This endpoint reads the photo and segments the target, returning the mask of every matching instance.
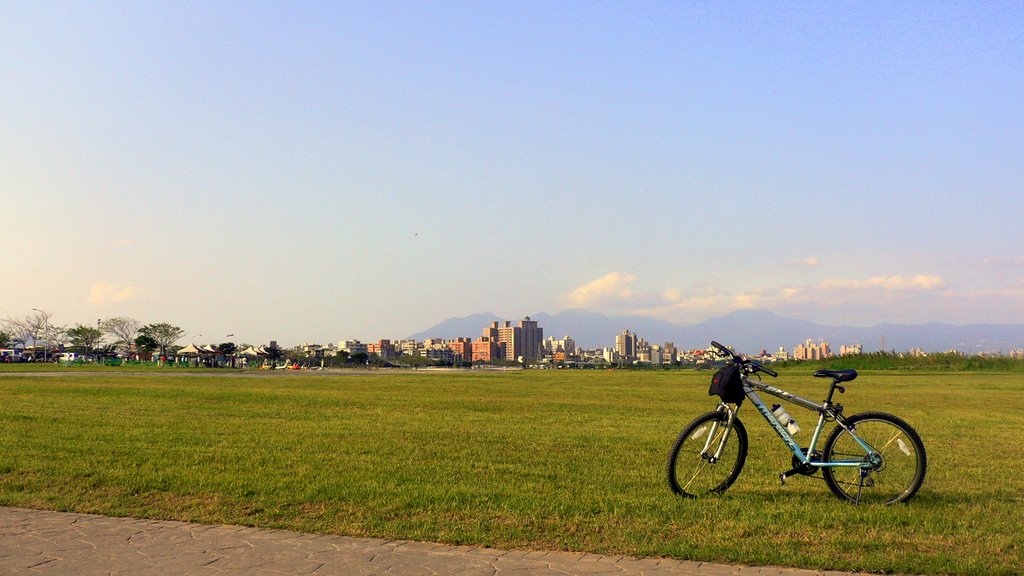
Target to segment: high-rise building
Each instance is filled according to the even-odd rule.
[[[484,328],[482,332],[482,336],[491,340],[497,342],[499,334],[499,322],[494,321],[489,326]]]
[[[505,358],[504,350],[505,346],[499,342],[499,322],[493,322],[483,329],[481,337],[472,343],[472,362],[488,362]]]
[[[504,346],[486,336],[483,336],[479,339],[472,342],[472,362],[489,362],[493,360],[504,359]]]
[[[543,357],[543,329],[539,327],[537,322],[526,317],[515,326],[509,321],[505,321],[503,326],[498,328],[498,341],[505,344],[505,359],[511,361],[537,361]]]
[[[381,339],[377,344],[368,344],[368,352],[377,354],[382,360],[388,360],[394,358],[396,354],[395,348],[391,341],[386,339]]]
[[[471,339],[461,337],[447,343],[447,347],[451,349],[454,355],[454,361],[463,362],[467,362],[472,360],[473,352],[473,343]]]
[[[410,356],[422,356],[422,353],[425,349],[423,343],[415,340],[398,340],[397,347],[403,355]]]
[[[562,352],[569,356],[574,356],[576,353],[576,346],[574,341],[570,336],[566,336],[560,340],[550,337],[544,341],[544,350],[549,353],[553,353]]]
[[[793,351],[793,358],[796,360],[820,360],[831,357],[830,345],[824,341],[816,344],[813,339],[808,339],[802,344],[795,347]]]
[[[840,348],[840,356],[858,355],[863,353],[863,346],[860,344],[855,344],[851,345],[842,345]]]
[[[538,322],[531,320],[528,316],[519,322],[520,335],[522,340],[520,354],[524,361],[536,361],[543,358],[543,329],[539,327]]]
[[[359,353],[368,353],[368,348],[366,344],[362,343],[358,340],[348,340],[344,341],[340,341],[338,345],[338,349],[348,353],[351,355]]]
[[[615,350],[619,357],[624,361],[632,361],[636,358],[637,352],[637,337],[635,333],[632,333],[628,330],[624,330],[621,334],[616,336],[615,346]]]
[[[652,364],[659,365],[663,364],[665,360],[664,350],[661,346],[655,345],[651,345],[648,349],[649,360]]]
[[[521,337],[521,329],[512,325],[511,321],[504,321],[503,325],[498,328],[498,342],[505,345],[505,355],[504,359],[510,361],[516,361],[520,355]]]
[[[566,335],[561,342],[561,346],[567,355],[574,356],[577,354],[577,350],[575,342],[570,336]]]
[[[678,361],[678,351],[675,346],[674,342],[665,342],[663,348],[663,359],[664,363],[674,363]]]
[[[803,360],[807,360],[809,356],[809,352],[807,347],[803,344],[798,344],[793,350],[792,354],[794,359],[799,361]]]
[[[517,326],[513,326],[511,321],[493,322],[489,327],[485,327],[480,341],[488,341],[497,343],[503,350],[503,359],[510,361],[537,361],[543,358],[544,343],[543,338],[543,329],[539,327],[537,322],[525,317]],[[474,342],[474,358],[476,358],[476,347]]]

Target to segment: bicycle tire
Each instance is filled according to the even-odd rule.
[[[727,438],[722,457],[715,461],[702,454],[712,424],[717,421],[721,423],[710,446],[717,446],[717,441],[725,431],[724,425],[727,420],[727,414],[723,412],[709,412],[695,418],[690,424],[685,427],[676,440],[669,454],[667,466],[667,475],[670,488],[675,494],[686,497],[697,497],[725,492],[735,481],[743,468],[747,452],[747,435],[744,427],[738,418],[734,418],[729,438]],[[680,473],[684,482],[680,483]]]
[[[865,412],[846,419],[846,424],[853,429],[857,436],[876,449],[882,455],[882,462],[862,474],[860,467],[823,467],[824,480],[834,495],[841,499],[857,503],[873,503],[890,505],[908,501],[914,496],[923,484],[927,468],[927,458],[923,442],[917,432],[905,421],[890,414],[878,412]],[[860,457],[867,458],[863,449],[844,428],[837,426],[829,436],[823,449],[823,462],[856,459]]]

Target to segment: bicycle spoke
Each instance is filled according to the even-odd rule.
[[[889,447],[895,442],[899,440],[901,435],[898,430],[882,447],[881,449],[877,449],[878,453],[884,456]]]
[[[852,433],[847,430],[837,430],[826,445],[827,459],[831,462],[872,462],[869,467],[828,467],[823,476],[837,496],[858,503],[874,502],[888,504],[904,501],[914,494],[923,480],[924,454],[919,441],[906,423],[890,415],[878,413],[870,413],[856,417],[857,421]],[[869,447],[870,454],[864,454],[862,443]]]
[[[726,426],[727,415],[715,411],[699,417],[681,433],[669,457],[668,472],[670,488],[678,494],[693,497],[724,492],[740,473],[746,453],[746,433],[738,420],[733,420],[732,426]]]
[[[684,491],[688,490],[690,486],[697,478],[703,471],[707,466],[707,461],[703,461],[696,469],[690,479],[683,487]]]

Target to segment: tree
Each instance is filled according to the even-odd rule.
[[[33,310],[33,312],[21,318],[8,318],[3,321],[6,328],[13,335],[12,340],[21,344],[27,347],[30,340],[34,349],[38,348],[40,340],[45,337],[50,323],[51,313],[38,310]]]
[[[225,342],[218,345],[217,348],[221,354],[230,358],[230,365],[232,368],[236,367],[236,354],[239,350],[235,343],[231,342]]]
[[[151,358],[153,351],[159,348],[159,344],[156,340],[149,336],[144,334],[141,334],[134,339],[134,343],[141,356],[144,355],[148,358]]]
[[[335,356],[333,356],[330,362],[330,366],[342,366],[348,363],[350,354],[347,350],[339,350]]]
[[[102,328],[104,332],[111,335],[114,339],[117,346],[122,348],[127,355],[131,354],[134,341],[139,332],[141,324],[139,321],[128,317],[114,317],[106,320],[102,322]]]
[[[67,331],[67,334],[72,346],[87,354],[92,353],[101,345],[103,337],[103,333],[101,329],[78,324]]]
[[[181,328],[167,323],[159,323],[145,325],[139,329],[139,333],[151,338],[158,343],[161,356],[166,356],[167,348],[173,346],[186,333]]]
[[[62,349],[69,340],[68,328],[66,326],[49,324],[44,331],[44,339],[51,348],[55,346]]]
[[[14,339],[14,335],[10,332],[4,330],[0,330],[0,347],[5,347]]]
[[[268,351],[268,360],[275,361],[283,357],[283,352],[280,347],[274,344],[265,349]]]

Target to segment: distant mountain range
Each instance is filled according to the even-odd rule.
[[[929,352],[953,350],[973,353],[1024,348],[1024,324],[985,324],[955,325],[940,323],[916,324],[912,325],[884,323],[869,327],[819,325],[808,321],[783,317],[765,310],[744,310],[709,319],[697,324],[685,325],[639,316],[610,316],[579,309],[568,309],[555,314],[539,313],[530,315],[544,331],[544,338],[571,336],[579,346],[586,348],[613,346],[616,335],[627,329],[654,344],[673,342],[679,349],[705,348],[712,339],[734,347],[740,352],[754,354],[764,349],[771,352],[783,347],[789,350],[808,339],[828,341],[836,353],[841,345],[860,344],[867,353],[883,349],[901,351],[917,347]],[[447,319],[424,331],[411,335],[410,339],[471,337],[476,339],[490,322],[516,319],[501,318],[490,312],[463,317]]]

